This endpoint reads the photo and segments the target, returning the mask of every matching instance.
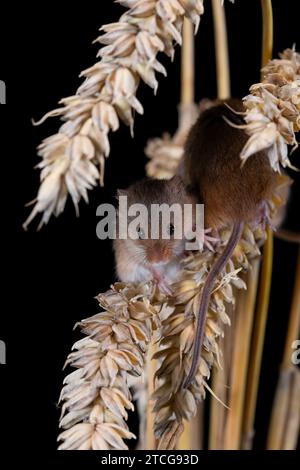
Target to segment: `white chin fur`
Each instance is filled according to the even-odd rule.
[[[160,261],[162,262],[151,263],[151,267],[152,266],[155,268],[162,268],[168,264],[170,262],[168,261]]]
[[[181,270],[181,266],[178,260],[173,259],[169,262],[158,263],[152,266],[157,270],[158,270],[163,277],[166,281],[168,283],[172,283],[176,281]]]

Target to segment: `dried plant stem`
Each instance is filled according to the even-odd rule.
[[[146,450],[156,450],[156,439],[154,433],[154,425],[153,402],[151,398],[154,391],[154,379],[156,368],[156,360],[152,359],[152,355],[153,356],[157,349],[152,341],[149,349],[147,359],[147,374],[148,390],[147,397],[148,401],[147,406],[146,429]]]
[[[228,405],[230,409],[227,418],[225,427],[224,450],[238,450],[240,447],[242,424],[243,411],[245,398],[246,382],[246,375],[248,366],[250,350],[251,336],[254,314],[259,268],[260,261],[257,259],[252,262],[252,269],[248,272],[246,281],[247,287],[247,291],[241,291],[237,297],[236,316],[236,334],[233,353],[232,364],[235,364],[231,371],[231,375]]]
[[[51,116],[60,116],[64,123],[56,134],[44,140],[39,147],[39,155],[43,158],[38,166],[41,171],[41,183],[34,208],[24,224],[25,229],[38,213],[42,213],[41,225],[48,223],[52,214],[57,216],[63,212],[69,194],[78,213],[79,202],[83,199],[88,203],[88,191],[97,185],[98,179],[103,186],[105,160],[110,152],[109,134],[118,130],[121,121],[130,126],[133,135],[134,113],[143,114],[143,107],[136,97],[136,92],[142,80],[156,92],[158,86],[157,73],[167,75],[166,69],[157,59],[158,54],[163,52],[173,59],[176,44],[182,44],[182,25],[185,17],[189,18],[197,29],[204,10],[203,0],[192,1],[188,0],[116,0],[128,9],[118,21],[101,27],[103,33],[95,40],[104,45],[99,52],[101,59],[82,73],[85,80],[74,95],[64,99],[59,103],[63,106],[48,113],[40,122]]]
[[[251,449],[254,435],[254,423],[259,380],[263,350],[269,303],[271,287],[272,270],[273,262],[273,237],[271,229],[268,226],[267,233],[267,239],[263,251],[263,257],[257,307],[256,311],[252,345],[251,350],[246,392],[245,405],[245,411],[243,427],[242,446],[243,449]],[[272,59],[273,43],[273,21],[272,0],[261,0],[263,28],[262,47],[262,68]]]
[[[299,371],[296,367],[291,365],[288,369],[283,369],[281,370],[273,405],[271,422],[267,446],[267,450],[292,450],[296,448],[299,431],[299,427],[300,421],[299,416],[300,412],[299,405],[300,383],[300,375]]]
[[[181,105],[186,106],[190,105],[194,103],[194,33],[193,26],[190,20],[185,17],[183,27],[183,40],[182,51],[181,74]]]
[[[293,449],[296,447],[300,423],[300,406],[299,402],[300,388],[300,373],[296,366],[291,363],[292,343],[298,336],[300,328],[300,250],[299,250],[294,291],[286,341],[281,369],[272,410],[272,414],[267,446],[269,450]]]
[[[225,11],[220,0],[212,0],[214,27],[214,31],[216,58],[217,84],[217,95],[219,99],[225,99],[230,97],[230,73],[228,49],[228,43],[226,22]],[[220,404],[217,400],[211,399],[210,412],[209,439],[209,449],[220,449],[222,445],[223,430],[225,423],[226,410],[224,406]],[[226,390],[225,385],[228,381],[228,377],[224,368],[214,368],[213,372],[212,387],[216,395],[220,398],[222,402],[226,403]],[[222,350],[224,351],[224,341],[222,340],[220,344]]]
[[[243,430],[243,436],[242,449],[251,449],[254,433],[254,424],[257,396],[263,349],[270,296],[273,258],[273,237],[270,229],[268,228],[267,233],[268,237],[263,250],[263,258],[258,298],[258,302],[255,317],[255,321],[253,337],[247,383],[247,389],[245,403],[245,412]]]
[[[194,102],[194,33],[191,21],[185,18],[183,24],[183,28],[182,35],[183,39],[181,59],[181,100],[179,106],[179,119],[178,128],[173,137],[166,133],[160,138],[155,138],[149,140],[145,149],[145,153],[150,160],[146,167],[147,176],[158,179],[169,179],[176,173],[178,166],[183,155],[183,146],[190,128],[197,118],[198,114],[198,108]]]
[[[262,13],[263,21],[263,26],[262,49],[262,66],[263,68],[272,57],[273,47],[273,19],[272,0],[261,0]]]
[[[185,423],[184,431],[180,437],[177,446],[177,450],[199,450],[203,449],[203,435],[204,413],[204,402],[200,402],[197,413],[189,422]]]
[[[194,104],[194,93],[195,85],[194,81],[195,77],[194,48],[194,36],[193,25],[186,17],[183,24],[183,40],[181,62],[181,101],[180,106],[179,127],[185,127],[187,121],[185,114],[188,108]],[[177,450],[198,449],[200,444],[200,428],[202,425],[203,413],[200,412],[200,406],[197,415],[184,425],[184,430],[178,441]]]
[[[226,25],[225,12],[220,0],[212,0],[212,4],[214,21],[216,60],[217,76],[218,98],[221,99],[225,99],[230,97],[230,82],[229,59],[228,51],[227,30]]]
[[[300,426],[300,404],[299,400],[300,392],[300,374],[299,369],[295,366],[290,369],[291,373],[291,379],[289,399],[288,406],[288,410],[286,422],[285,431],[283,435],[283,439],[282,450],[295,450],[297,447],[297,443],[299,434]]]
[[[287,230],[279,229],[281,230],[274,233],[275,237],[292,243],[300,243],[300,234],[296,232],[294,232]]]
[[[220,450],[222,447],[222,440],[225,423],[226,410],[224,406],[212,397],[211,396],[210,411],[209,434],[209,450]],[[225,385],[227,382],[227,376],[225,368],[214,368],[212,378],[212,388],[214,392],[223,403],[226,403],[226,392]],[[220,347],[223,352],[224,350],[224,342],[223,338],[220,342]]]
[[[212,388],[214,392],[220,399],[223,403],[228,404],[228,395],[229,391],[230,375],[232,367],[232,360],[234,343],[234,339],[236,336],[236,326],[235,305],[228,305],[228,313],[230,320],[230,328],[225,329],[225,337],[220,340],[220,349],[223,353],[222,369],[214,367],[213,376]],[[210,412],[209,435],[209,450],[222,450],[224,447],[224,433],[228,411],[221,403],[211,397]],[[238,289],[235,289],[235,299],[239,294]]]
[[[283,359],[283,367],[289,367],[291,363],[291,345],[296,338],[297,340],[300,329],[300,249],[299,247],[298,255],[298,259],[297,263],[294,290],[292,303],[289,323],[288,328]]]
[[[136,437],[129,431],[126,422],[128,418],[127,410],[134,410],[130,388],[129,377],[141,377],[145,367],[145,360],[149,344],[151,340],[153,328],[158,326],[156,310],[150,305],[150,299],[153,295],[153,287],[151,283],[135,286],[127,286],[121,283],[116,283],[109,291],[97,297],[102,311],[94,316],[81,321],[79,325],[86,337],[76,342],[71,353],[65,363],[76,369],[65,378],[60,400],[63,404],[60,426],[64,431],[57,437],[60,442],[59,450],[98,450],[129,449],[123,440]]]

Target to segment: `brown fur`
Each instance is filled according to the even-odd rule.
[[[240,153],[248,138],[244,130],[234,128],[224,121],[224,116],[235,124],[243,124],[242,118],[233,112],[222,102],[218,101],[216,105],[204,111],[190,131],[185,148],[185,179],[204,204],[205,216],[205,223],[207,227],[219,228],[224,225],[235,223],[239,221],[248,222],[256,219],[262,203],[269,197],[276,183],[276,176],[270,167],[269,162],[264,152],[260,152],[250,157],[243,166],[241,166]],[[237,111],[243,111],[242,101],[238,100],[227,100],[230,107]]]
[[[179,176],[175,176],[170,180],[153,180],[146,178],[130,186],[128,189],[119,191],[119,196],[127,196],[127,201],[128,207],[134,204],[143,204],[148,210],[149,217],[148,221],[149,239],[118,239],[114,240],[114,247],[116,259],[116,265],[118,277],[122,280],[126,282],[132,277],[133,270],[138,266],[144,266],[147,271],[153,264],[163,262],[167,263],[177,259],[179,264],[184,252],[184,240],[178,239],[171,237],[167,239],[162,238],[162,224],[160,223],[159,231],[160,239],[150,239],[151,229],[151,219],[150,217],[152,204],[166,204],[170,206],[176,203],[182,206],[185,204],[191,204],[195,205],[196,199],[188,193],[182,180]],[[146,271],[137,271],[140,275],[139,282],[144,281],[143,276],[147,275]],[[172,213],[170,222],[174,223],[174,217]],[[191,228],[193,225],[193,218],[190,222]],[[128,223],[132,222],[128,217]]]

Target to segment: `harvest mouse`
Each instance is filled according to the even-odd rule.
[[[204,284],[198,316],[191,368],[183,386],[188,387],[195,377],[199,362],[199,357],[204,337],[206,315],[211,294],[217,277],[226,265],[242,235],[244,223],[259,223],[267,217],[266,204],[276,186],[277,176],[270,166],[268,158],[264,150],[253,155],[242,165],[240,157],[240,153],[248,138],[244,130],[230,126],[229,121],[237,126],[245,124],[240,114],[235,113],[243,111],[242,100],[229,100],[226,102],[216,101],[213,106],[203,112],[191,129],[186,142],[183,163],[183,168],[185,184],[191,188],[193,193],[204,206],[205,228],[209,227],[218,230],[225,226],[233,228],[229,241],[211,269]]]
[[[153,220],[151,216],[151,206],[165,204],[171,206],[178,203],[182,210],[185,204],[195,204],[195,198],[188,193],[180,176],[176,176],[169,180],[157,180],[145,179],[132,185],[126,190],[119,190],[118,197],[127,196],[127,202],[128,208],[135,204],[142,204],[147,210],[147,215],[140,215],[139,223],[135,224],[136,239],[130,237],[126,239],[116,238],[114,245],[117,275],[121,281],[138,283],[153,279],[164,294],[171,295],[171,290],[169,285],[175,281],[181,269],[180,262],[185,252],[185,238],[175,239],[176,222],[174,214],[170,213],[170,223],[165,228],[168,239],[162,237],[162,221],[159,221],[159,237],[151,239],[151,230],[153,226]],[[193,216],[187,223],[192,230]],[[122,215],[120,201],[119,208],[118,221]],[[128,217],[128,222],[132,221],[132,217]]]

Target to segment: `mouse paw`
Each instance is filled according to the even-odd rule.
[[[276,229],[272,223],[272,220],[269,207],[266,201],[265,201],[263,202],[262,202],[260,207],[259,214],[257,222],[259,226],[260,226],[262,230],[266,230],[266,227],[269,226],[274,232]]]
[[[162,280],[157,283],[157,284],[161,292],[167,296],[172,296],[173,294],[173,292],[169,285],[163,280]]]
[[[215,251],[214,245],[216,245],[220,243],[220,238],[211,235],[213,229],[211,228],[207,228],[209,229],[205,229],[198,232],[197,237],[198,242],[200,251],[203,251],[204,248],[207,248],[211,251]]]
[[[172,296],[173,294],[172,290],[162,275],[154,269],[151,269],[152,275],[153,275],[153,279],[160,291],[167,296]]]

